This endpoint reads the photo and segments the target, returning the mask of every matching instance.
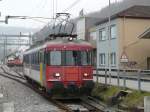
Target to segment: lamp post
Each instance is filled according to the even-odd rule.
[[[111,6],[110,8],[111,4],[111,1],[109,0],[109,6],[108,19],[108,63],[109,73],[108,71],[109,75],[109,83],[111,83],[111,11],[110,13],[111,9]]]

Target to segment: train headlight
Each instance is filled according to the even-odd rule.
[[[60,73],[55,73],[54,76],[56,77],[60,77]]]
[[[90,75],[86,73],[83,74],[84,77],[88,77]]]
[[[69,41],[73,41],[73,38],[71,37],[68,38]]]

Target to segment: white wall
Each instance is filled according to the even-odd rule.
[[[77,32],[78,38],[85,40],[85,31],[86,33],[85,28],[85,18],[80,18],[77,22]]]
[[[96,31],[92,31],[94,32],[90,32],[90,40],[95,40],[96,42]]]

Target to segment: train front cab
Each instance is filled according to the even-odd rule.
[[[94,85],[93,81],[92,68],[92,54],[91,50],[67,50],[69,51],[63,50],[58,50],[54,51],[47,51],[46,56],[47,63],[46,70],[47,88],[48,92],[51,92],[53,90],[60,90],[65,89],[65,91],[72,92],[79,92],[86,93],[90,92]]]

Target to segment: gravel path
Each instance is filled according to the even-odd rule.
[[[61,112],[63,111],[59,109],[55,106],[43,98],[43,97],[36,93],[34,91],[27,87],[9,79],[5,78],[1,76],[0,77],[0,96],[1,94],[5,95],[1,98],[0,99],[0,112],[3,112],[1,111],[2,109],[2,104],[4,103],[8,103],[10,102],[14,104],[14,106],[15,112]],[[0,72],[2,72],[1,69]]]

